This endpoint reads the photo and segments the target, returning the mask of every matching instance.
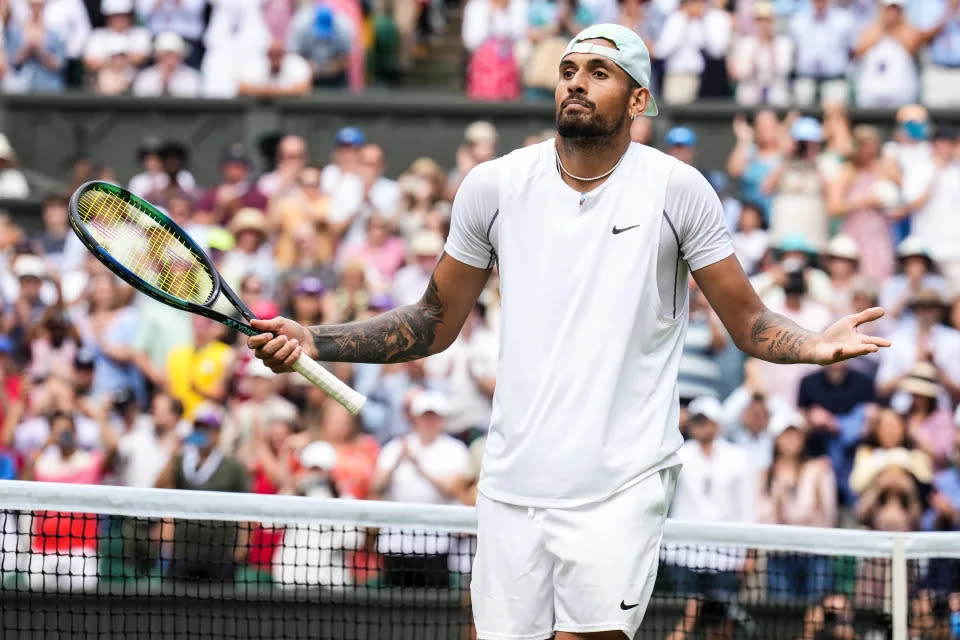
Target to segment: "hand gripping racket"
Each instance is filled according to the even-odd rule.
[[[207,255],[185,231],[156,207],[122,188],[107,182],[93,181],[80,186],[69,201],[69,219],[72,227],[85,246],[114,273],[138,290],[165,304],[210,318],[247,335],[257,335],[263,333],[247,323],[256,317],[222,278]],[[353,414],[358,414],[366,399],[308,356],[302,354],[292,368],[334,398]],[[221,292],[243,319],[239,320],[214,309]]]

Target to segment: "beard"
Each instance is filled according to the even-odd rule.
[[[623,125],[626,119],[626,109],[621,110],[619,117],[612,118],[603,116],[596,110],[596,105],[591,105],[592,109],[587,112],[568,113],[562,108],[557,110],[556,123],[558,135],[569,140],[583,144],[597,144],[612,137]]]

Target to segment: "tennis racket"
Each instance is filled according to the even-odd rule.
[[[247,323],[256,317],[222,278],[207,255],[185,231],[155,206],[120,187],[104,181],[90,181],[78,188],[69,201],[69,218],[71,226],[85,246],[109,269],[139,291],[167,305],[207,317],[247,335],[257,335],[263,333]],[[360,411],[366,399],[308,356],[302,354],[292,368],[335,399],[354,415]],[[239,319],[213,309],[222,292],[239,315]]]

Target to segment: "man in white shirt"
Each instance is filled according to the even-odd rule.
[[[306,166],[308,158],[308,152],[306,140],[300,136],[288,135],[280,139],[276,146],[275,157],[275,169],[261,176],[257,182],[258,189],[269,199],[293,196],[299,187],[299,181],[301,173]]]
[[[719,197],[698,171],[658,151],[630,141],[630,119],[659,112],[649,91],[650,57],[640,36],[624,26],[607,24],[590,26],[571,41],[560,63],[556,95],[558,136],[473,168],[457,192],[446,246],[422,300],[357,323],[306,328],[284,317],[252,323],[265,334],[249,338],[248,346],[275,371],[288,371],[302,353],[324,361],[399,362],[438,353],[451,345],[497,264],[501,299],[498,379],[477,498],[478,546],[471,590],[478,639],[612,640],[635,636],[651,595],[658,565],[659,547],[683,441],[678,429],[677,377],[687,318],[687,279],[690,272],[738,346],[753,357],[782,362],[827,363],[876,351],[888,342],[858,333],[857,327],[883,315],[877,308],[842,319],[821,335],[809,332],[764,307],[735,258]]]
[[[437,504],[455,504],[466,490],[469,465],[469,454],[466,445],[444,432],[445,415],[449,412],[446,397],[434,391],[420,391],[413,398],[409,409],[413,419],[412,432],[391,441],[381,450],[371,485],[371,493],[392,501]],[[451,539],[448,535],[437,532],[421,532],[417,534],[391,529],[381,531],[378,541],[379,552],[384,554],[385,582],[393,586],[447,586]]]
[[[813,104],[818,96],[824,101],[835,101],[846,103],[849,95],[848,84],[845,76],[853,46],[854,28],[852,16],[846,9],[834,5],[832,0],[812,0],[809,7],[794,14],[789,23],[789,33],[796,47],[796,76],[793,87],[794,99],[801,104]]]
[[[305,95],[311,92],[311,71],[309,63],[301,56],[294,52],[288,52],[283,41],[275,39],[263,55],[249,61],[241,71],[238,94],[259,97],[271,97]]]
[[[183,408],[180,402],[165,393],[158,393],[152,400],[150,419],[136,422],[134,428],[121,436],[118,441],[116,454],[117,474],[121,485],[133,487],[148,488],[154,487],[160,474],[176,451],[181,437],[185,436],[189,426],[181,423]]]
[[[756,497],[756,480],[758,476],[744,449],[719,437],[719,427],[723,410],[718,400],[711,397],[696,398],[688,407],[690,439],[677,451],[685,467],[678,480],[670,514],[673,518],[703,522],[753,522]],[[664,558],[670,567],[668,574],[674,588],[684,595],[698,595],[716,600],[729,600],[734,596],[738,585],[737,571],[744,569],[747,557],[744,550],[716,547],[694,549],[665,545]]]
[[[119,53],[125,56],[133,66],[140,66],[146,61],[151,51],[151,39],[149,31],[133,25],[133,0],[102,0],[101,9],[107,25],[93,30],[84,53],[84,65],[89,72],[98,72],[112,55]]]
[[[399,269],[395,275],[391,291],[391,297],[398,304],[402,305],[415,303],[419,299],[429,282],[432,271],[436,265],[437,257],[443,249],[443,238],[436,232],[422,229],[414,234],[410,241],[409,248],[412,259],[411,263]]]
[[[177,33],[167,32],[157,36],[154,45],[155,64],[139,72],[133,84],[133,93],[138,96],[155,96],[196,97],[200,95],[202,81],[199,72],[183,63],[187,50],[187,45]]]
[[[663,89],[664,99],[671,104],[686,104],[696,99],[700,88],[701,77],[706,65],[705,52],[715,58],[723,57],[729,48],[732,34],[731,20],[726,12],[708,8],[706,0],[681,0],[680,7],[667,18],[655,48],[658,58],[664,60],[665,70]]]

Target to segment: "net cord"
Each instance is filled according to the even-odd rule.
[[[0,482],[0,509],[86,512],[133,517],[168,517],[181,519],[273,522],[294,525],[333,525],[363,527],[394,527],[471,534],[477,531],[476,511],[473,507],[358,500],[330,499],[248,494],[50,483],[11,480]],[[788,551],[821,555],[894,558],[895,544],[902,544],[904,561],[935,557],[960,558],[960,533],[901,533],[775,525],[695,522],[667,519],[663,538],[664,544],[709,545]]]

